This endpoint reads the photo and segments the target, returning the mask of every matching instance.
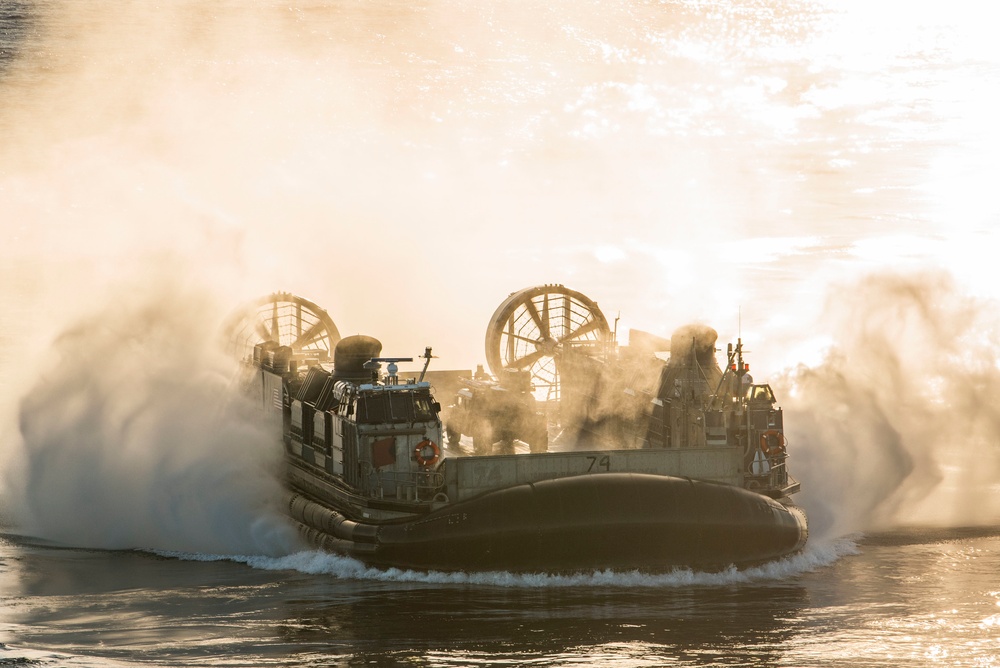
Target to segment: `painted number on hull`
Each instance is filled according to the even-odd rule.
[[[588,468],[588,472],[593,472],[602,470],[606,471],[610,471],[610,457],[606,455],[601,457],[595,456],[587,456],[587,459],[591,462]]]

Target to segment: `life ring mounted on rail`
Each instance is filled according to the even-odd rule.
[[[428,467],[437,463],[440,457],[440,448],[432,441],[425,438],[417,444],[414,450],[414,455],[417,462],[421,467]]]
[[[786,439],[781,431],[771,429],[762,433],[760,437],[760,448],[766,456],[772,457],[781,455],[785,453],[785,449]]]

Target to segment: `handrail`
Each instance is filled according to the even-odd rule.
[[[775,455],[768,456],[767,461],[770,469],[765,473],[760,474],[744,473],[744,487],[753,489],[750,484],[755,483],[759,486],[755,489],[780,490],[786,486],[789,476],[787,470],[786,461],[788,457],[788,453],[783,453]]]
[[[414,501],[420,501],[420,491],[431,493],[438,491],[444,486],[444,474],[438,471],[384,471],[376,470],[376,484],[371,491],[379,496],[383,494],[385,483],[394,483],[397,488],[410,488],[414,490]]]

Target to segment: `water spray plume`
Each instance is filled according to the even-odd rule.
[[[114,294],[104,307],[68,329],[55,341],[49,363],[32,382],[20,405],[20,425],[23,441],[18,478],[8,482],[24,501],[23,528],[33,534],[70,545],[86,547],[168,549],[227,554],[283,554],[296,545],[291,530],[276,511],[280,496],[280,452],[272,435],[258,431],[232,386],[236,363],[220,356],[211,327],[215,305],[195,294],[163,288],[138,294]]]
[[[824,324],[835,342],[820,365],[796,367],[781,381],[788,411],[786,428],[795,453],[794,466],[803,480],[802,502],[809,510],[814,530],[840,535],[858,530],[883,529],[901,525],[959,525],[997,522],[1000,515],[995,493],[1000,476],[1000,414],[996,401],[1000,388],[997,309],[964,296],[948,275],[937,272],[905,274],[876,274],[836,289],[829,299]]]

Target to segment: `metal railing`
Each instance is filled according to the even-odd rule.
[[[760,473],[754,473],[749,469],[744,475],[744,486],[754,491],[781,490],[788,486],[788,474],[786,463],[788,456],[785,452],[778,455],[773,455],[766,458],[768,465],[768,471]]]
[[[371,490],[372,497],[385,498],[386,488],[395,489],[395,494],[389,497],[399,500],[419,502],[420,501],[429,501],[440,492],[444,485],[444,474],[437,471],[384,471],[373,469],[375,476],[375,483]]]

